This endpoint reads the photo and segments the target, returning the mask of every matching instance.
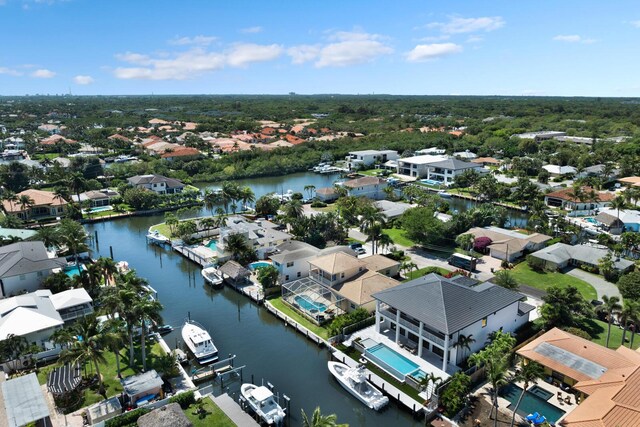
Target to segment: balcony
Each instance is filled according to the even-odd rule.
[[[63,321],[65,322],[85,316],[93,313],[94,311],[92,307],[88,307],[82,308],[76,310],[72,309],[65,311],[59,313]]]

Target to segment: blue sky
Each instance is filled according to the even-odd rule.
[[[545,0],[363,1],[264,0],[260,1],[72,0],[0,0],[0,95],[47,94],[201,94],[363,93],[486,95],[640,96],[640,1]]]

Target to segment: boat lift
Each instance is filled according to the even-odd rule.
[[[273,384],[267,381],[265,385],[264,377],[261,381],[261,385],[267,387],[272,392],[275,399],[278,404],[284,411],[285,415],[285,419],[288,425],[290,417],[289,418],[290,410],[290,397],[283,393],[275,392]],[[238,393],[238,402],[243,410],[251,415],[251,409],[248,403],[242,394]],[[253,373],[251,376],[251,383],[254,384]]]
[[[210,365],[193,371],[191,378],[194,383],[201,382],[211,379],[215,380],[220,379],[222,385],[225,379],[233,376],[242,378],[242,371],[245,365],[234,367],[233,362],[237,355],[229,355],[228,358],[218,361]]]

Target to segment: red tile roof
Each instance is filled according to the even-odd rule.
[[[182,157],[189,156],[197,156],[201,154],[200,151],[195,148],[191,147],[182,147],[184,148],[177,149],[174,151],[165,153],[161,155],[161,157],[166,159],[167,158]]]
[[[573,195],[573,188],[566,188],[546,194],[546,197],[550,197],[572,202],[582,202]],[[615,193],[605,192],[600,192],[596,191],[595,194],[597,198],[593,199],[601,202],[607,202],[612,201],[615,197]],[[588,194],[595,190],[591,187],[583,186],[581,188],[584,193]],[[585,199],[586,202],[591,201],[586,198]]]

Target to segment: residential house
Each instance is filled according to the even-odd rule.
[[[350,170],[362,167],[367,167],[372,166],[377,163],[384,163],[390,160],[395,160],[400,157],[397,151],[391,150],[363,150],[350,152],[347,157],[346,155],[347,166]]]
[[[3,410],[0,413],[0,425],[11,427],[34,426],[50,426],[54,425],[51,420],[51,411],[44,390],[40,385],[36,373],[33,372],[26,375],[18,376],[14,378],[0,381]],[[0,373],[3,377],[5,373]]]
[[[50,298],[52,304],[64,322],[69,322],[81,317],[94,313],[93,300],[84,288],[74,288],[76,289],[71,289],[51,295]]]
[[[624,223],[615,215],[605,212],[601,212],[596,215],[595,219],[598,223],[598,226],[603,230],[613,235],[619,235],[624,231],[625,227]]]
[[[459,152],[455,152],[451,155],[455,158],[466,161],[473,161],[473,160],[478,158],[477,154],[474,153],[468,150],[463,151]]]
[[[109,206],[113,198],[120,196],[116,191],[108,189],[104,189],[102,190],[95,190],[84,192],[79,195],[72,195],[72,200],[77,203],[78,202],[82,203],[89,201],[90,203],[90,207],[92,208],[104,206]]]
[[[18,294],[25,291],[30,292],[36,291],[40,286],[43,280],[52,273],[53,269],[68,265],[65,258],[51,258],[47,252],[43,242],[39,241],[33,241],[31,242],[19,242],[0,247],[0,297],[6,297]]]
[[[444,149],[439,148],[435,147],[429,147],[431,148],[422,149],[415,152],[415,155],[442,155],[446,153],[446,150]]]
[[[253,222],[241,216],[231,216],[226,219],[225,225],[220,230],[220,235],[216,248],[219,260],[226,260],[230,258],[231,254],[227,249],[226,238],[233,234],[241,234],[255,250],[259,259],[266,259],[269,255],[275,251],[278,246],[287,241],[291,240],[292,235],[280,230],[278,225],[266,220],[257,220]]]
[[[401,217],[404,212],[415,206],[410,204],[402,202],[395,202],[387,200],[381,200],[373,202],[376,207],[387,220],[395,219]]]
[[[517,350],[517,354],[524,359],[524,363],[535,362],[543,366],[547,381],[568,386],[577,391],[581,397],[579,406],[565,416],[558,424],[567,427],[584,427],[588,426],[611,427],[640,425],[640,401],[637,397],[637,391],[640,387],[640,353],[621,345],[617,350],[610,349],[583,338],[571,334],[554,327],[549,331]]]
[[[525,234],[515,231],[493,226],[490,226],[482,228],[478,227],[470,229],[466,234],[472,234],[474,238],[485,237],[491,239],[491,243],[487,248],[491,257],[512,262],[523,256],[527,253],[530,253],[542,249],[545,245],[552,237],[539,233]]]
[[[569,166],[562,166],[549,164],[541,167],[545,170],[553,177],[557,177],[569,175],[575,175],[577,171],[575,167]]]
[[[529,314],[535,307],[523,302],[526,297],[519,293],[487,282],[480,283],[462,276],[448,279],[433,273],[374,294],[376,301],[376,332],[390,336],[397,344],[407,340],[417,347],[418,356],[422,357],[425,351],[431,352],[441,358],[443,371],[447,372],[450,364],[455,366],[465,357],[483,348],[490,335],[495,331],[514,332],[529,321]],[[468,350],[457,346],[461,336],[472,336],[475,340]]]
[[[279,272],[279,283],[285,283],[297,279],[308,276],[309,272],[309,260],[321,256],[336,252],[344,252],[355,257],[355,252],[347,246],[337,246],[324,249],[320,249],[307,243],[295,240],[290,240],[278,245],[275,249],[275,253],[270,255],[269,257]]]
[[[129,184],[137,188],[143,188],[157,193],[158,194],[173,194],[182,192],[185,186],[181,181],[163,176],[154,174],[152,175],[139,175],[128,178],[127,180]]]
[[[491,157],[479,157],[474,159],[470,160],[473,164],[474,163],[480,164],[484,166],[492,166],[496,167],[500,166],[502,162],[499,160],[495,158]]]
[[[522,139],[531,139],[537,142],[553,139],[558,137],[565,136],[567,132],[555,131],[539,131],[535,132],[530,132],[519,134],[515,134],[511,137]]]
[[[18,199],[22,196],[28,196],[31,200],[33,204],[23,206],[18,202],[3,200],[3,206],[6,213],[14,215],[24,220],[51,218],[55,218],[63,216],[66,211],[68,204],[66,200],[55,196],[53,192],[31,189],[29,189],[16,194]]]
[[[335,188],[333,187],[327,187],[323,188],[320,188],[315,191],[315,196],[321,201],[326,202],[330,202],[335,200],[338,199],[338,194]]]
[[[619,174],[619,169],[613,169],[607,176],[603,176],[607,165],[602,164],[596,164],[598,165],[587,166],[574,176],[577,178],[594,177],[601,177],[608,180],[613,179]]]
[[[418,156],[400,159],[398,161],[397,173],[418,179],[422,178],[441,183],[445,185],[450,185],[456,179],[454,178],[468,170],[474,170],[480,173],[488,172],[483,168],[481,164],[472,163],[440,155],[422,155]]]
[[[640,186],[640,177],[638,176],[629,176],[631,177],[618,178],[617,181],[623,185],[630,187],[635,186]]]
[[[602,215],[608,215],[609,217],[613,217],[619,220],[624,229],[620,231],[629,231],[640,232],[640,211],[635,210],[621,209],[619,210],[611,208],[602,208],[599,214],[595,219],[601,222],[599,217]]]
[[[605,258],[608,255],[612,255],[615,270],[622,272],[630,271],[634,266],[633,262],[619,257],[615,255],[607,249],[588,245],[576,245],[574,246],[563,243],[557,243],[532,253],[530,256],[540,261],[545,269],[554,271],[563,269],[570,266],[575,266],[586,265],[592,267],[598,267],[601,259]]]
[[[197,158],[201,156],[201,152],[197,149],[193,147],[185,147],[181,146],[178,148],[176,148],[161,154],[161,158],[168,161],[173,161],[177,159],[184,160],[188,160]]]
[[[575,194],[574,188],[566,188],[551,192],[546,194],[544,201],[547,206],[559,208],[569,211],[569,216],[590,215],[596,214],[598,210],[609,206],[615,197],[615,193],[603,191],[597,191],[590,187],[585,186],[580,188],[580,194]]]
[[[376,200],[383,199],[386,197],[384,190],[388,185],[386,180],[378,177],[368,176],[363,177],[346,181],[341,184],[346,189],[349,196],[364,197]]]

